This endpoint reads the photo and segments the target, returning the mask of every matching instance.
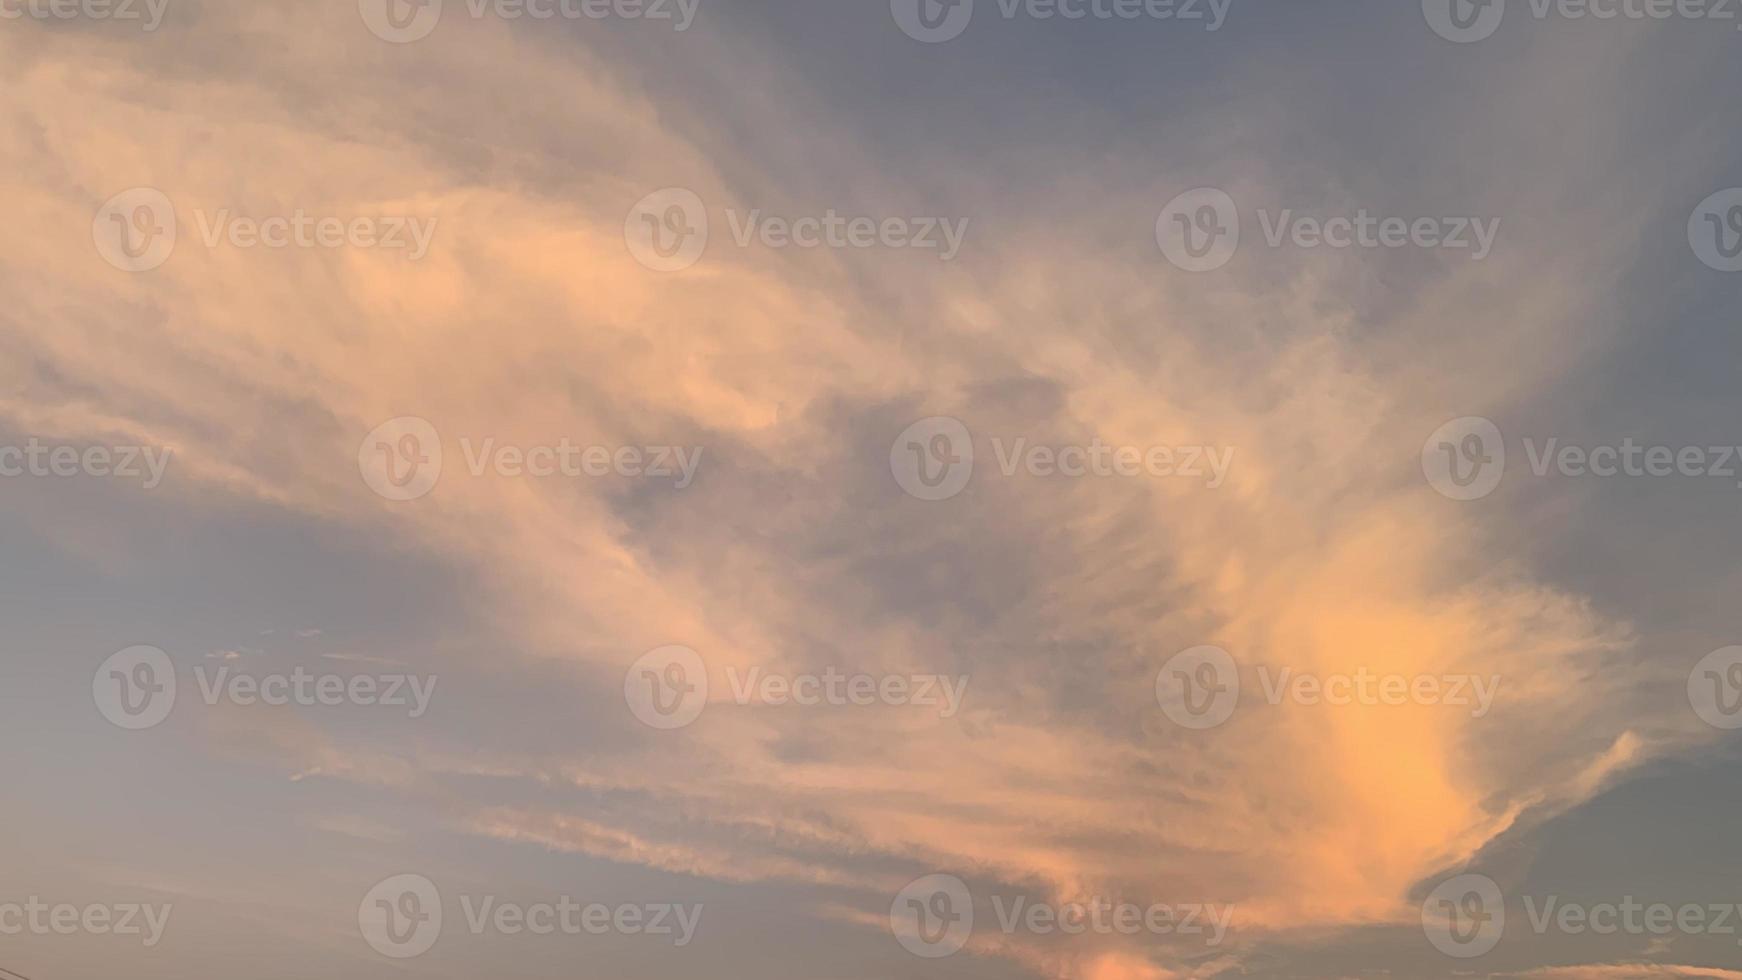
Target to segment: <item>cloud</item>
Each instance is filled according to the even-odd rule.
[[[269,505],[469,569],[496,614],[493,669],[510,677],[549,657],[594,690],[614,691],[636,655],[667,642],[694,647],[710,665],[713,700],[691,730],[659,734],[622,713],[593,721],[609,740],[524,754],[467,751],[471,732],[432,732],[415,753],[346,742],[308,722],[213,722],[225,752],[293,773],[443,800],[442,817],[483,839],[552,848],[719,881],[827,883],[871,924],[906,880],[937,869],[1067,902],[1094,895],[1236,905],[1235,940],[1411,919],[1410,888],[1521,824],[1579,803],[1669,743],[1657,720],[1630,711],[1629,626],[1541,577],[1418,478],[1419,441],[1449,416],[1517,403],[1558,380],[1563,352],[1604,299],[1544,270],[1612,267],[1626,251],[1566,215],[1553,244],[1518,242],[1505,265],[1395,269],[1325,254],[1186,287],[1151,251],[1089,233],[1152,213],[1178,178],[1112,162],[1023,215],[943,274],[917,273],[908,256],[781,253],[716,240],[694,271],[661,277],[637,265],[622,242],[623,216],[650,189],[681,182],[718,207],[798,208],[779,187],[840,187],[894,214],[927,197],[825,112],[770,87],[766,115],[814,132],[818,161],[765,153],[747,136],[723,157],[718,129],[653,101],[606,53],[530,41],[502,24],[454,22],[410,56],[362,38],[343,5],[291,3],[245,12],[209,9],[169,55],[73,34],[0,39],[15,74],[0,162],[23,203],[0,245],[15,306],[0,322],[16,348],[0,413],[14,429],[77,438],[111,435],[175,447],[185,514],[210,497]],[[939,505],[903,497],[887,472],[889,440],[928,414],[959,417],[975,434],[1044,444],[1217,445],[1238,450],[1228,484],[1001,478],[987,453],[967,495]],[[959,719],[888,706],[823,713],[733,704],[726,670],[813,671],[833,665],[859,672],[967,674],[973,682]],[[468,476],[459,442],[701,445],[702,477],[682,493],[620,480],[544,481]],[[264,217],[300,208],[335,216],[419,215],[439,220],[430,255],[206,247],[198,228],[220,211]],[[1499,677],[1498,707],[1483,719],[1444,705],[1263,705],[1259,670]],[[89,216],[111,193],[145,183],[169,193],[184,225],[173,261],[148,276],[110,271],[92,253]],[[1230,724],[1208,733],[1173,728],[1156,706],[1153,680],[1168,656],[1199,643],[1222,644],[1245,669],[1246,701]],[[362,435],[397,415],[424,416],[445,436],[448,471],[427,499],[395,505],[371,494],[356,470]],[[1110,949],[1017,939],[982,948],[1055,977],[1158,980],[1206,951],[1157,941]],[[572,794],[506,805],[455,789],[477,772]],[[754,65],[744,39],[695,40],[690,57]],[[1275,176],[1255,165],[1227,175],[1238,197],[1272,200]],[[1470,205],[1498,214],[1542,184],[1524,176]],[[1395,335],[1367,335],[1352,296],[1393,308]],[[1562,118],[1554,140],[1606,135],[1601,119]],[[1448,358],[1470,366],[1466,385],[1431,380]],[[475,722],[511,726],[513,709],[484,707]],[[1505,321],[1470,322],[1472,292]],[[269,31],[283,47],[248,59]]]

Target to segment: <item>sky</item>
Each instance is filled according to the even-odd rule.
[[[1731,94],[1742,77],[1742,6],[1723,0],[821,0],[0,0],[0,611],[14,627],[0,658],[0,969],[33,980],[130,977],[880,980],[1173,980],[1177,978],[1742,979],[1742,864],[1732,833],[1742,795],[1742,680],[1735,302],[1742,274],[1742,147]]]

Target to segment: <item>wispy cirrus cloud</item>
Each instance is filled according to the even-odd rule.
[[[14,429],[81,437],[115,434],[175,447],[183,521],[214,500],[263,505],[465,569],[487,608],[488,671],[505,687],[543,688],[549,668],[611,710],[583,722],[597,741],[499,748],[477,735],[561,722],[481,700],[458,726],[397,742],[328,731],[305,719],[214,716],[209,751],[305,782],[370,785],[428,810],[430,822],[459,834],[739,885],[799,883],[833,888],[838,917],[880,930],[895,891],[933,870],[1068,902],[1095,895],[1233,904],[1235,936],[1227,950],[1149,939],[985,937],[968,948],[1049,977],[1141,980],[1236,968],[1255,945],[1358,926],[1414,924],[1413,887],[1511,832],[1587,800],[1637,765],[1694,737],[1685,719],[1642,701],[1633,625],[1538,572],[1419,479],[1419,441],[1449,416],[1520,405],[1563,380],[1568,355],[1607,344],[1606,293],[1569,280],[1570,270],[1623,268],[1639,245],[1570,207],[1506,243],[1508,262],[1479,265],[1318,255],[1251,264],[1189,289],[1144,239],[1152,212],[1203,163],[1058,147],[1033,150],[1028,165],[1078,173],[1049,200],[986,185],[959,159],[961,194],[1004,220],[943,275],[917,274],[909,256],[739,249],[719,227],[703,263],[668,277],[639,266],[622,239],[628,208],[657,186],[684,185],[717,206],[783,208],[826,202],[912,212],[937,193],[797,90],[752,37],[686,37],[684,56],[756,90],[749,120],[805,127],[818,153],[795,155],[710,121],[711,94],[677,107],[651,98],[620,51],[535,38],[501,22],[456,20],[412,52],[377,44],[344,3],[208,7],[158,47],[122,47],[101,36],[45,32],[9,36],[4,181],[21,202],[0,244],[12,306],[0,326],[16,345],[0,415]],[[931,505],[903,495],[888,473],[889,441],[915,418],[957,417],[977,435],[1053,444],[1220,445],[1237,451],[1227,485],[1001,478],[987,457],[966,497]],[[1482,85],[1512,103],[1493,124],[1535,168],[1500,188],[1461,173],[1458,152],[1425,160],[1484,213],[1518,215],[1522,199],[1559,199],[1635,173],[1629,159],[1549,173],[1566,139],[1619,149],[1637,135],[1599,112],[1559,114],[1555,134],[1537,131],[1566,86],[1615,93],[1634,79],[1587,53],[1626,54],[1629,43],[1568,41]],[[600,444],[702,446],[701,478],[681,493],[620,480],[538,481],[467,475],[460,439],[535,446],[568,437]],[[825,713],[734,704],[727,671],[813,672],[833,665],[878,675],[936,672],[972,680],[958,718],[882,706]],[[267,216],[301,208],[335,216],[413,215],[435,222],[429,255],[206,246],[198,229],[217,210]],[[1442,705],[1262,705],[1257,669],[1305,675],[1497,676],[1501,696],[1481,719]],[[92,254],[89,216],[110,194],[140,184],[164,190],[184,225],[173,260],[147,275],[117,274]],[[1178,649],[1220,644],[1246,669],[1247,701],[1229,724],[1205,733],[1173,727],[1155,702],[1155,674]],[[617,698],[626,667],[644,651],[670,642],[696,649],[709,666],[711,699],[697,724],[676,733],[643,728]],[[358,442],[384,420],[409,414],[443,433],[447,474],[424,500],[384,502],[358,477]],[[1262,91],[1181,121],[1208,145],[1284,153],[1280,140],[1241,127],[1286,105]],[[1264,202],[1308,193],[1272,165],[1250,161],[1223,174],[1236,198]],[[334,812],[323,826],[383,842],[368,820]],[[324,657],[399,665],[416,653],[386,649]],[[1350,187],[1322,186],[1310,198],[1330,208],[1358,202]],[[1472,126],[1468,107],[1434,106],[1443,127]]]

